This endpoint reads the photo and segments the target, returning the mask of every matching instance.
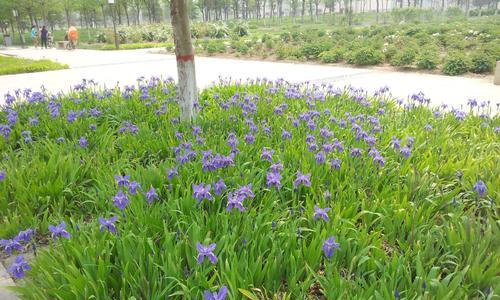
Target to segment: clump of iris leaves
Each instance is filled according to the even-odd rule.
[[[189,124],[180,122],[175,83],[171,80],[140,78],[134,87],[100,89],[93,81],[84,81],[66,95],[26,90],[7,95],[1,118],[0,239],[13,239],[20,230],[33,229],[35,234],[21,247],[10,249],[11,255],[24,255],[38,248],[36,257],[28,265],[20,259],[16,274],[21,276],[17,292],[25,299],[166,299],[197,299],[226,293],[228,299],[304,299],[308,298],[379,299],[454,299],[498,296],[500,292],[500,241],[498,211],[500,167],[499,119],[491,104],[473,100],[463,108],[431,107],[423,93],[396,101],[384,87],[372,95],[361,89],[260,79],[242,83],[224,79],[199,94],[196,120]],[[239,205],[227,205],[239,197],[241,188],[249,191]],[[207,256],[199,263],[200,246]],[[337,247],[325,250],[326,241]]]

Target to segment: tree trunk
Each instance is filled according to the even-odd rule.
[[[123,5],[124,11],[126,16],[127,24],[127,26],[130,26],[130,22],[128,8],[127,4],[124,0]]]
[[[194,119],[193,105],[197,100],[197,96],[196,79],[194,57],[194,51],[192,45],[191,36],[186,1],[182,0],[170,0],[171,20],[173,31],[178,73],[178,95],[180,104],[181,120],[188,122]]]
[[[116,5],[115,10],[116,15],[117,13],[118,19],[118,24],[121,25],[122,23],[121,7],[120,5],[116,4],[114,5]]]
[[[312,22],[313,18],[313,7],[312,0],[309,0],[309,11],[310,19]]]
[[[106,16],[104,4],[103,5],[102,3],[101,8],[103,19],[103,24],[104,28],[107,28]]]
[[[318,21],[319,15],[319,0],[315,0],[315,11],[316,21]]]
[[[301,18],[301,22],[304,23],[305,7],[305,1],[307,0],[302,0],[302,5]]]
[[[378,25],[379,21],[379,0],[376,0],[376,22]],[[371,5],[371,0],[370,3]]]
[[[280,20],[281,21],[283,14],[283,8],[282,10],[283,4],[283,0],[277,0],[278,16]]]
[[[69,9],[66,8],[65,11],[66,19],[68,28],[69,28],[71,24],[69,23],[71,23],[70,20],[70,14]]]

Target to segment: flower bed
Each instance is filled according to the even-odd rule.
[[[404,101],[395,101],[385,87],[371,96],[361,89],[291,84],[281,81],[254,80],[245,84],[224,81],[202,92],[196,106],[199,116],[193,125],[181,124],[173,80],[140,79],[138,86],[100,90],[90,81],[84,82],[68,95],[50,95],[29,91],[6,96],[7,104],[0,117],[2,160],[0,164],[0,233],[2,250],[10,255],[20,255],[9,268],[12,275],[21,279],[17,291],[26,298],[99,299],[123,298],[162,299],[166,298],[205,299],[276,297],[284,299],[304,299],[308,297],[347,298],[392,297],[469,298],[496,293],[499,280],[498,189],[499,117],[491,115],[491,104],[471,100],[467,112],[454,109],[427,107],[428,99],[419,93]],[[24,260],[22,254],[48,244],[31,263]]]

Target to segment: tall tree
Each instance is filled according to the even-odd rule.
[[[173,29],[174,40],[178,74],[178,95],[180,103],[181,120],[189,122],[194,118],[194,104],[197,100],[197,94],[196,79],[194,57],[194,50],[192,46],[190,26],[189,25],[188,10],[186,1],[182,0],[171,0],[170,5],[171,17],[171,21]]]

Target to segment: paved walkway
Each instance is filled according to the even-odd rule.
[[[452,77],[439,75],[397,72],[373,69],[367,69],[320,65],[241,60],[204,57],[196,57],[197,84],[201,88],[208,86],[220,76],[238,79],[261,78],[275,79],[280,78],[293,82],[309,81],[314,82],[328,82],[340,87],[349,84],[372,91],[386,85],[390,87],[393,94],[397,97],[404,97],[421,91],[430,98],[433,104],[438,105],[444,103],[457,107],[466,105],[468,98],[490,101],[494,104],[500,103],[500,86],[494,86],[492,76],[476,78],[462,77]],[[139,76],[151,76],[176,77],[176,64],[174,55],[153,53],[151,49],[112,51],[80,50],[71,51],[51,49],[47,50],[32,49],[0,49],[0,54],[10,55],[38,59],[45,58],[68,64],[71,69],[36,73],[0,76],[0,95],[18,88],[30,88],[38,90],[42,84],[51,92],[65,91],[83,79],[92,79],[107,86],[133,84]]]
[[[0,261],[0,299],[3,300],[16,300],[18,299],[17,295],[13,292],[5,288],[10,286],[14,286],[15,284],[8,273]]]

